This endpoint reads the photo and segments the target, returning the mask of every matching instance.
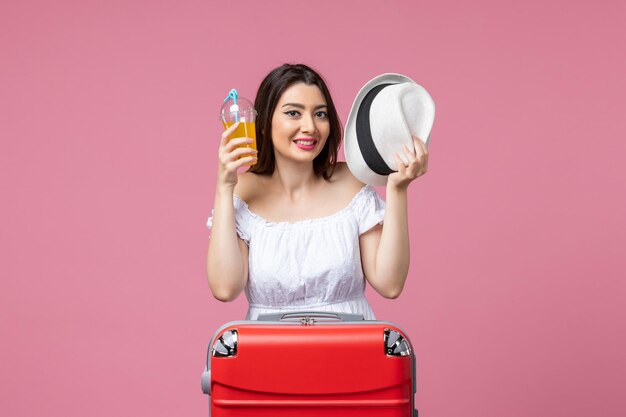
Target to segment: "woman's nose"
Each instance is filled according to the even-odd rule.
[[[315,131],[316,129],[315,122],[312,116],[308,115],[301,118],[301,131],[304,133],[311,133]]]

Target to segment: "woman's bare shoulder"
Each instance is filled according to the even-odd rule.
[[[248,172],[245,172],[238,175],[238,181],[235,187],[234,192],[238,197],[248,204],[255,199],[259,191],[263,189],[263,177],[259,175]]]
[[[341,189],[347,193],[353,195],[359,191],[365,184],[356,178],[349,169],[346,162],[341,161],[336,163],[334,172],[333,177]]]

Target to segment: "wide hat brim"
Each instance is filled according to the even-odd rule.
[[[435,115],[434,101],[425,89],[410,78],[400,74],[388,73],[378,76],[367,82],[357,95],[352,106],[344,131],[344,150],[348,167],[355,177],[364,183],[371,185],[386,185],[389,173],[396,171],[397,165],[394,156],[394,152],[398,153],[404,162],[408,162],[402,149],[403,143],[414,152],[413,136],[419,137],[428,146]]]

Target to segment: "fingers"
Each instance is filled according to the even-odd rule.
[[[410,164],[418,159],[416,155],[416,153],[412,152],[404,143],[402,146],[403,151],[407,158]]]
[[[395,153],[393,155],[397,165],[398,171],[400,174],[404,176],[405,175],[406,167],[405,163],[402,160],[397,152],[393,152]]]
[[[233,151],[233,149],[240,147],[252,144],[254,140],[250,138],[243,137],[241,138],[235,138],[228,140],[228,141],[223,147],[223,151],[228,153]],[[252,148],[247,148],[250,149]]]
[[[222,133],[220,143],[218,154],[219,163],[218,166],[218,180],[226,184],[233,185],[237,184],[238,171],[240,167],[253,165],[257,163],[257,150],[248,146],[254,143],[254,139],[245,137],[241,137],[231,138],[240,123],[235,123]]]
[[[405,168],[404,173],[406,177],[411,179],[415,178],[417,173],[419,170],[419,161],[416,157],[414,153],[412,153],[406,145],[403,145],[403,150],[409,163],[403,163]]]
[[[417,136],[413,136],[413,141],[416,151],[416,153],[419,148],[419,153],[423,155],[427,155],[428,154],[428,150],[425,143],[419,138]]]
[[[248,156],[252,157],[256,159],[258,151],[254,149],[245,147],[239,147],[229,152],[224,152],[220,153],[219,157],[220,161],[224,166],[234,161],[239,160],[243,157],[248,157]]]
[[[413,144],[415,147],[415,152],[417,156],[417,157],[422,163],[423,164],[428,164],[428,148],[427,148],[425,143],[419,138],[417,136],[413,136]]]
[[[418,158],[420,162],[420,166],[419,175],[426,173],[428,166],[428,155],[429,157],[428,149],[426,145],[419,137],[413,136],[413,140],[415,145],[416,150],[419,149],[419,153]]]
[[[236,122],[231,126],[224,131],[221,136],[220,146],[225,146],[229,140],[230,137],[237,128],[238,127],[240,122]]]
[[[239,157],[246,156],[252,156],[256,157],[258,152],[257,150],[251,148],[243,147],[239,147],[227,154],[230,156],[230,159],[238,159]]]
[[[256,163],[257,159],[256,156],[248,156],[226,163],[225,166],[226,171],[232,173],[236,172],[240,167],[247,165],[251,163]]]
[[[428,160],[428,150],[425,144],[417,137],[413,135],[414,149],[410,149],[408,145],[402,145],[402,151],[404,154],[404,160],[400,157],[400,153],[394,151],[393,156],[397,166],[397,172],[390,174],[389,179],[388,186],[401,187],[407,187],[414,180],[427,172]]]
[[[405,157],[403,161],[398,153],[394,153],[394,158],[399,167],[398,172],[407,178],[414,179],[426,173],[428,162],[428,152],[426,147],[422,141],[413,135],[414,146],[414,150],[412,150],[405,144],[402,145],[402,150]]]
[[[252,138],[242,137],[230,139],[228,138],[231,127],[224,132],[222,136],[222,143],[219,149],[219,158],[223,165],[224,165],[246,154],[254,154],[255,157],[257,152],[258,151],[248,146],[255,142]]]

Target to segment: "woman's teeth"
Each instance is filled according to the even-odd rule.
[[[316,142],[314,141],[307,141],[297,140],[295,141],[297,144],[306,145],[312,145]]]

